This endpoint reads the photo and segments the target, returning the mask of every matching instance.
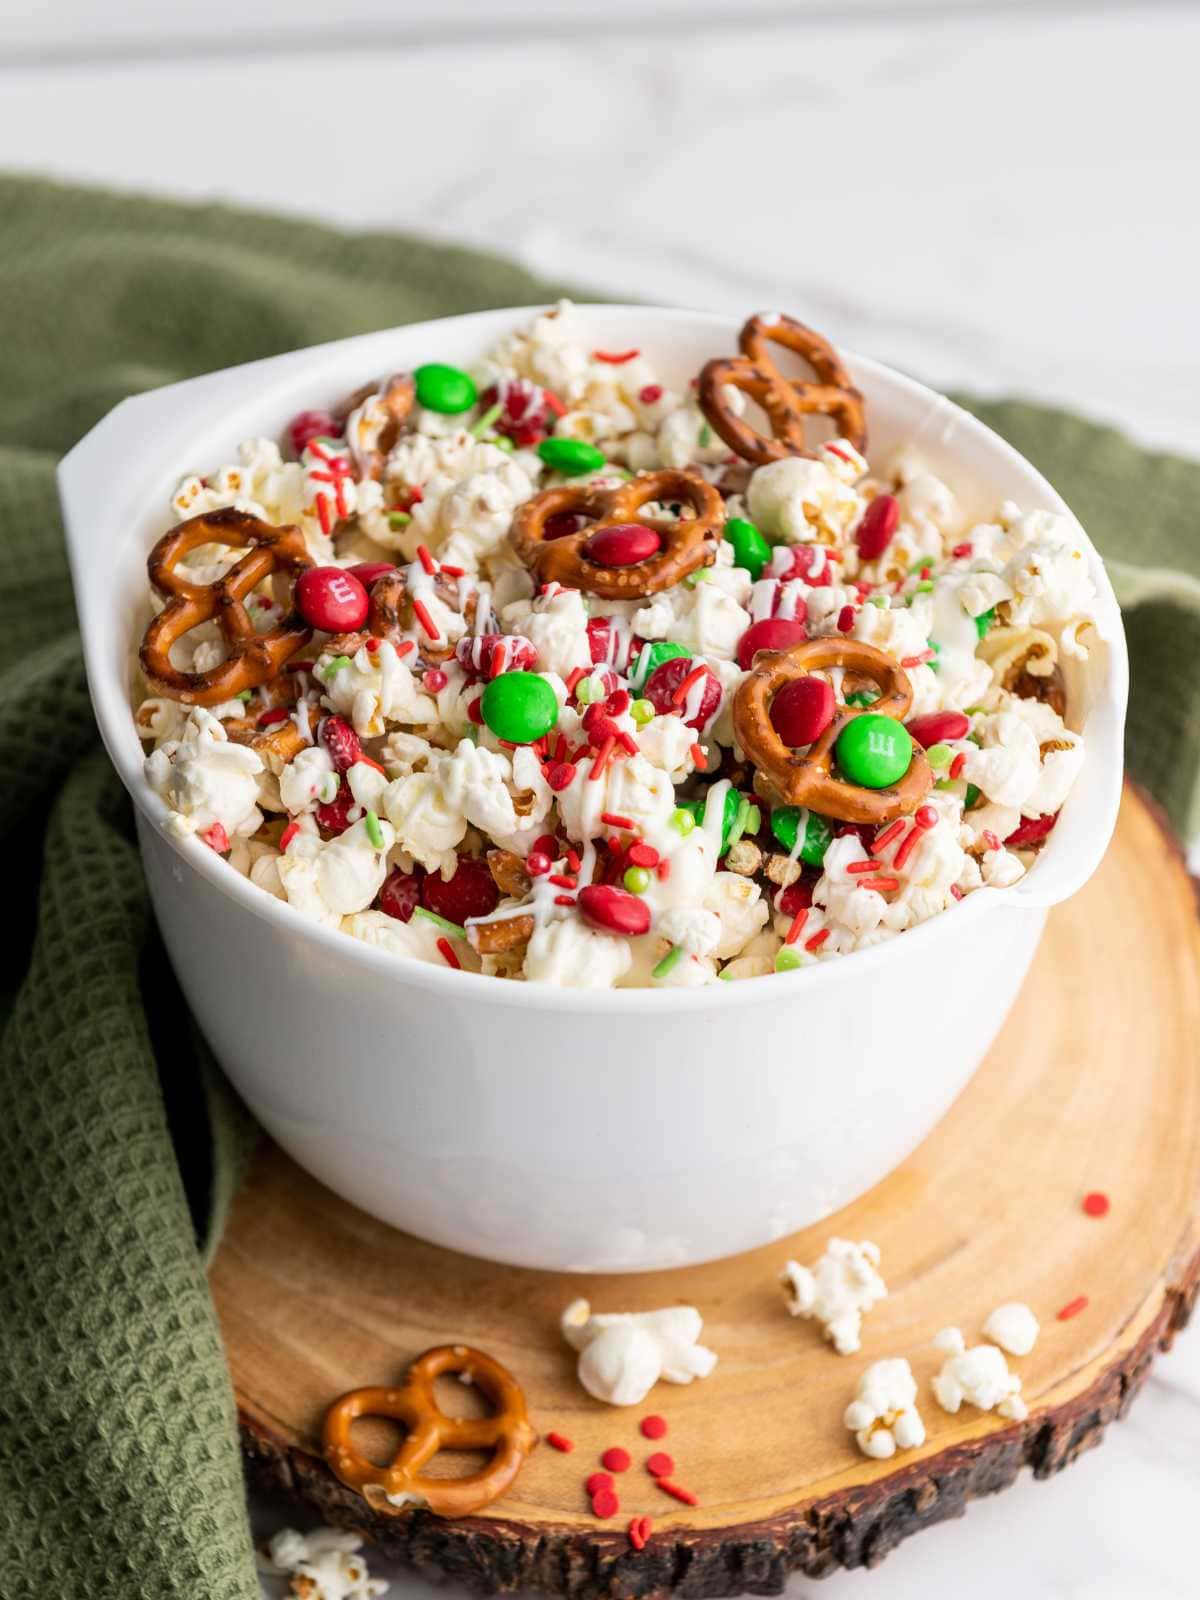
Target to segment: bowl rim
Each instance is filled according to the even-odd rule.
[[[317,950],[357,964],[360,970],[452,1000],[464,998],[464,984],[489,986],[469,992],[498,1004],[579,1013],[609,1011],[665,1013],[723,1005],[764,1003],[781,994],[765,980],[785,976],[777,973],[696,987],[587,989],[499,979],[418,960],[373,946],[313,921],[237,872],[192,834],[179,835],[167,825],[173,812],[148,784],[140,760],[130,759],[128,741],[117,736],[117,718],[132,718],[128,689],[101,654],[92,619],[101,603],[81,577],[85,568],[83,504],[74,497],[74,474],[87,470],[89,442],[124,412],[188,389],[195,398],[219,381],[245,383],[271,369],[283,376],[357,346],[475,323],[529,320],[544,304],[497,308],[400,325],[242,364],[131,397],[110,411],[60,462],[58,476],[91,698],[105,748],[137,809],[139,829],[148,824],[212,887],[282,934],[307,940]],[[982,886],[954,906],[903,932],[904,950],[914,957],[939,937],[965,935],[973,919],[1003,905],[1042,910],[1075,891],[1097,865],[1114,827],[1121,789],[1120,736],[1128,690],[1127,650],[1117,602],[1101,558],[1076,517],[1045,477],[993,430],[940,393],[881,362],[844,349],[839,351],[850,369],[894,385],[979,441],[1027,477],[1036,506],[1068,515],[1082,535],[1098,597],[1099,631],[1109,649],[1105,680],[1086,721],[1115,719],[1117,760],[1107,774],[1108,801],[1089,863],[1064,870],[1042,892],[1036,871],[1005,890]],[[578,311],[606,323],[634,318],[709,327],[728,343],[744,319],[717,312],[614,302],[583,302]],[[878,963],[895,959],[892,939],[803,969],[804,992],[845,979],[869,981]],[[1037,863],[1055,859],[1053,835]]]

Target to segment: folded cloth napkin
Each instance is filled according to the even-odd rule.
[[[208,1062],[153,931],[125,798],[96,740],[80,658],[53,478],[55,460],[123,396],[212,369],[363,331],[448,313],[551,299],[563,291],[493,257],[403,237],[347,234],[217,206],[180,206],[20,179],[0,179],[0,338],[5,380],[0,386],[0,801],[14,957],[0,980],[0,1566],[6,1599],[251,1600],[257,1595],[230,1389],[203,1272],[254,1130]],[[1199,823],[1200,691],[1186,664],[1200,660],[1200,464],[1138,450],[1113,432],[1029,403],[965,401],[1047,473],[1079,514],[1120,579],[1135,664],[1130,763],[1189,836]]]

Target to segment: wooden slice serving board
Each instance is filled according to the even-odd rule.
[[[1200,943],[1193,887],[1175,846],[1149,805],[1129,790],[1109,858],[1086,891],[1053,913],[1032,973],[991,1055],[949,1114],[912,1157],[859,1202],[786,1242],[706,1267],[641,1276],[581,1278],[506,1269],[430,1246],[388,1228],[329,1193],[268,1145],[241,1191],[211,1275],[252,1468],[315,1503],[329,1520],[361,1527],[389,1553],[487,1588],[527,1588],[574,1596],[772,1592],[795,1568],[815,1576],[837,1565],[873,1564],[907,1534],[961,1511],[969,1498],[1005,1487],[1024,1465],[1047,1477],[1101,1438],[1188,1316],[1200,1277]],[[524,1384],[535,1427],[574,1439],[572,1455],[540,1445],[508,1495],[477,1517],[447,1523],[422,1512],[383,1518],[333,1478],[319,1458],[319,1429],[326,1405],[353,1386],[396,1383],[415,1354],[444,1342],[469,1342],[499,1357]],[[600,1309],[635,1310],[682,1302],[698,1305],[719,1364],[713,1376],[688,1388],[660,1384],[643,1407],[620,1411],[592,1401],[579,1386],[556,1319],[578,1293]],[[975,1343],[988,1312],[1007,1298],[1030,1302],[1044,1329],[1032,1355],[1015,1360],[1031,1415],[1017,1426],[967,1407],[954,1418],[939,1410],[926,1384],[940,1362],[929,1341],[953,1322]],[[786,1316],[776,1278],[788,1256],[811,1263],[832,1234],[878,1242],[891,1295],[866,1318],[861,1353],[840,1358],[810,1324]],[[858,1375],[875,1358],[906,1355],[920,1383],[927,1446],[886,1463],[863,1459],[840,1421]],[[612,1444],[628,1447],[635,1466],[618,1481],[622,1513],[607,1524],[592,1518],[582,1482]],[[659,1492],[641,1466],[651,1448],[667,1448],[701,1505],[690,1510]],[[658,1447],[640,1438],[637,1419],[653,1409],[668,1417],[670,1436]],[[644,1552],[630,1548],[625,1523],[645,1511],[656,1529]],[[1102,1221],[1083,1214],[1081,1198],[1102,1189],[1113,1203]],[[1082,1294],[1088,1307],[1065,1322],[1055,1312]]]

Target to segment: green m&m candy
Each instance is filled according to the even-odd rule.
[[[747,570],[753,580],[757,580],[770,557],[770,546],[757,527],[745,518],[732,518],[725,524],[723,536],[733,549],[735,566]]]
[[[414,369],[416,400],[423,408],[442,414],[458,414],[471,408],[477,401],[477,388],[469,374],[455,367],[441,363],[429,363]]]
[[[912,757],[912,737],[902,723],[885,715],[867,712],[854,718],[844,727],[835,744],[835,757],[842,776],[850,782],[869,789],[883,789],[898,783],[908,770]]]
[[[805,863],[814,866],[820,866],[833,836],[832,827],[825,817],[808,811],[804,839],[798,854]],[[770,821],[773,834],[782,847],[790,854],[795,847],[799,822],[802,810],[795,806],[776,807],[772,812]]]
[[[484,722],[496,737],[512,744],[529,744],[544,736],[555,725],[558,715],[558,702],[551,684],[538,674],[521,671],[510,671],[492,679],[484,690],[480,707]]]
[[[537,446],[537,453],[546,465],[565,476],[576,476],[598,470],[606,465],[606,459],[602,451],[586,441],[568,438],[551,437],[544,440]]]
[[[723,855],[729,847],[730,837],[742,807],[742,797],[731,786],[725,793],[723,808],[721,844],[719,854]],[[703,825],[707,804],[705,799],[697,800],[679,800],[677,809],[688,812],[693,816],[697,825]]]

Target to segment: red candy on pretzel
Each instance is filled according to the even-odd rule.
[[[643,598],[675,585],[694,571],[713,562],[725,517],[721,494],[696,472],[663,468],[615,486],[569,485],[547,489],[518,507],[509,537],[518,555],[540,584],[557,583],[606,599]],[[693,514],[674,519],[638,515],[647,504],[682,502]],[[557,535],[565,515],[587,517],[585,525]]]

